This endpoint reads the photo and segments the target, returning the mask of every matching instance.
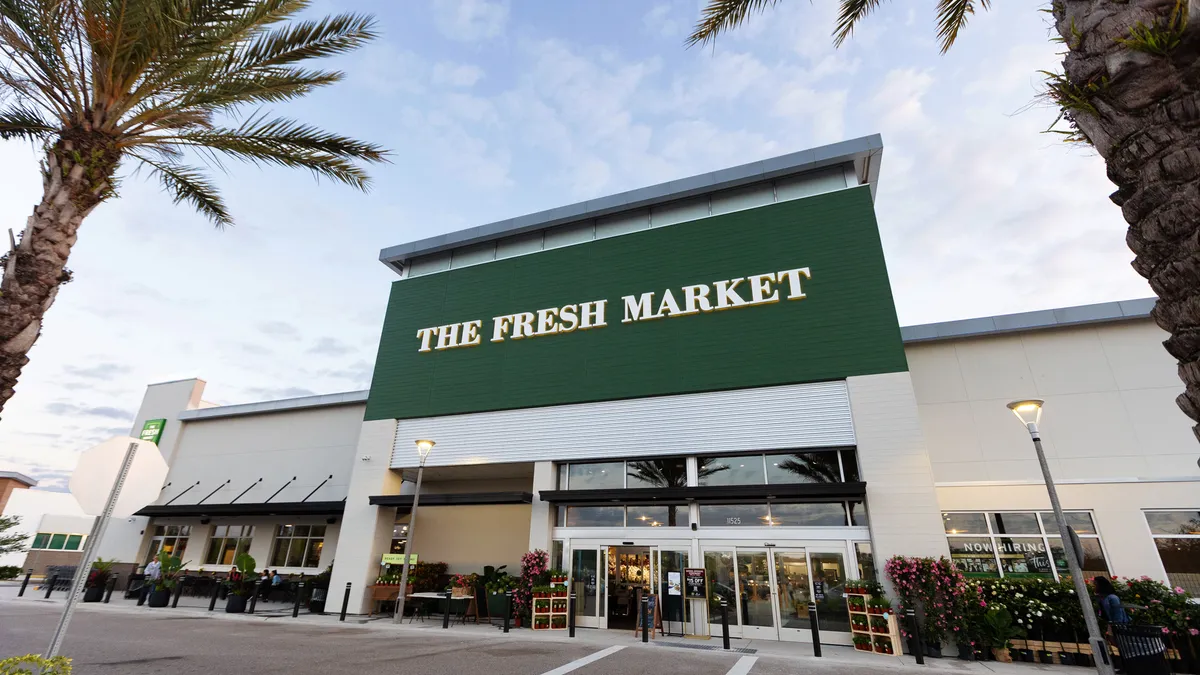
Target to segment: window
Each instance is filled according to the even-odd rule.
[[[655,505],[651,506],[627,506],[627,515],[626,526],[631,527],[686,527],[690,525],[689,510],[687,505]]]
[[[57,550],[74,551],[81,550],[85,535],[79,534],[53,533],[37,533],[30,547],[31,550]]]
[[[858,565],[859,579],[877,581],[877,574],[871,546],[871,542],[856,542],[854,545]]]
[[[765,483],[763,455],[747,455],[745,456],[702,458],[698,461],[703,465],[703,469],[700,473],[699,484],[703,486],[759,485]]]
[[[566,517],[565,526],[570,527],[622,527],[624,523],[625,508],[621,506],[580,506],[566,508]]]
[[[611,462],[609,463],[577,464],[570,464],[568,474],[568,488],[574,490],[593,489],[619,489],[625,487],[624,480],[625,466],[624,462]]]
[[[845,527],[847,523],[847,504],[843,502],[821,502],[787,503],[772,502],[752,504],[700,504],[700,526],[710,527]],[[855,517],[856,524],[865,524],[865,513],[860,502],[854,502],[861,513]]]
[[[205,558],[205,564],[216,565],[234,565],[238,555],[248,552],[253,536],[254,527],[249,525],[224,525],[214,527],[214,529]]]
[[[770,517],[767,504],[705,504],[700,506],[700,525],[707,527],[729,527],[766,526],[770,524]]]
[[[403,554],[408,537],[408,521],[411,515],[405,514],[402,519],[398,520],[394,525],[390,544],[389,553],[396,554]]]
[[[840,461],[836,452],[805,452],[786,454],[769,454],[765,455],[767,482],[774,484],[799,483],[837,483],[842,482]]]
[[[154,534],[149,547],[146,560],[146,565],[157,557],[160,552],[166,552],[169,556],[182,558],[186,550],[188,539],[190,535],[190,526],[168,525],[170,526],[155,526]]]
[[[845,505],[839,501],[835,503],[806,503],[786,504],[774,503],[770,505],[771,525],[776,526],[822,527],[833,527],[846,526],[847,522]]]
[[[684,504],[677,505],[615,506],[582,506],[558,507],[557,526],[562,527],[688,527],[690,523],[689,508]]]
[[[687,461],[685,457],[677,457],[595,463],[559,464],[557,484],[560,490],[614,489],[662,487],[685,487],[687,483]]]
[[[1052,512],[945,512],[942,516],[952,559],[966,576],[983,577],[1025,577],[1064,578],[1068,576],[1065,554]],[[1084,559],[1081,563],[1084,576],[1088,578],[1109,573],[1099,537],[1090,512],[1066,512],[1063,517],[1079,536],[1084,552]]]
[[[826,483],[854,482],[859,480],[857,462],[854,449],[774,453],[726,457],[698,457],[698,476],[700,485],[759,485],[765,484]]]
[[[278,527],[271,557],[271,567],[299,567],[314,568],[319,567],[325,532],[325,526],[291,525],[282,525]]]
[[[647,460],[629,461],[626,468],[627,484],[628,488],[675,487],[687,487],[687,480],[686,459],[681,457]]]
[[[1171,586],[1183,588],[1193,595],[1200,595],[1200,511],[1154,511],[1145,513],[1152,536]]]

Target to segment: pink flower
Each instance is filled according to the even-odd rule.
[[[1169,628],[1163,626],[1162,631],[1165,634],[1169,634],[1170,632]]]
[[[1174,592],[1181,595],[1185,594],[1186,590],[1181,587],[1176,587],[1174,588]]]
[[[1195,636],[1200,635],[1200,630],[1199,630],[1195,628],[1190,628],[1188,632],[1191,636]]]

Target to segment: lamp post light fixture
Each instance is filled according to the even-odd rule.
[[[1074,543],[1075,539],[1065,520],[1054,481],[1045,456],[1038,427],[1045,401],[1039,399],[1011,401],[1008,406],[1026,428],[1033,442],[1044,479],[1068,567],[1084,618],[1097,671],[1101,675],[1113,675],[1114,669],[1109,657],[1108,647],[1102,636],[1088,589],[1083,577],[1079,555]]]
[[[407,592],[407,584],[410,567],[410,553],[413,540],[415,536],[415,525],[423,474],[424,465],[436,442],[431,440],[420,439],[415,441],[420,459],[415,488],[413,501],[404,549],[404,557],[401,578],[396,606],[393,618],[394,624],[402,621]]]

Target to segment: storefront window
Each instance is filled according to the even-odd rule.
[[[568,478],[568,485],[570,490],[603,489],[617,489],[624,488],[624,462],[610,462],[606,463],[576,464],[569,465]]]
[[[709,618],[710,623],[720,623],[721,601],[726,600],[729,623],[735,626],[738,622],[737,601],[734,576],[734,557],[732,551],[705,551],[704,556],[704,561],[708,586]]]
[[[860,579],[878,581],[876,569],[870,542],[857,542],[854,544],[857,561],[859,577]]]
[[[402,555],[408,538],[408,520],[410,516],[406,514],[402,520],[398,520],[394,525],[390,544],[389,553]]]
[[[579,507],[566,507],[565,526],[570,527],[624,527],[624,516],[625,508],[621,506],[577,506]]]
[[[205,558],[205,564],[218,565],[233,565],[237,556],[248,551],[250,547],[254,530],[254,526],[227,525],[214,527],[214,529]]]
[[[749,455],[745,456],[705,458],[705,475],[700,476],[699,484],[705,486],[736,485],[760,485],[765,483],[765,477],[763,459],[763,455]]]
[[[861,501],[851,501],[847,503],[850,515],[850,524],[854,526],[869,526],[869,519],[865,504]]]
[[[1169,581],[1172,586],[1181,587],[1193,595],[1200,595],[1200,511],[1191,510],[1187,511],[1155,511],[1145,513],[1157,549]]]
[[[687,487],[687,480],[686,459],[681,457],[655,459],[627,462],[626,472],[628,488],[672,487]]]
[[[33,550],[60,550],[73,551],[80,550],[85,536],[78,534],[42,533],[36,533],[33,543],[28,547]]]
[[[160,552],[166,552],[169,556],[178,557],[182,559],[185,553],[190,533],[190,526],[182,526],[173,525],[169,526],[156,526],[146,560],[146,564],[156,558]]]
[[[700,525],[707,527],[759,527],[769,525],[770,519],[767,504],[705,504],[700,506]]]
[[[686,527],[690,525],[688,505],[654,505],[650,506],[627,506],[627,514],[626,523],[628,527]]]
[[[834,503],[800,503],[790,504],[774,503],[770,504],[771,526],[824,527],[846,526],[847,522],[845,504],[840,502]]]
[[[837,452],[831,450],[825,452],[807,452],[784,454],[769,454],[765,455],[767,482],[775,484],[802,483],[842,483],[841,468]]]
[[[989,577],[999,576],[1063,578],[1067,576],[1065,557],[1052,513],[1018,512],[948,512],[942,514],[952,559],[966,576]],[[1090,512],[1066,512],[1063,517],[1077,532],[1084,549],[1083,573],[1089,577],[1107,573],[1107,565],[1100,540]]]
[[[860,479],[856,450],[852,448],[848,448],[840,451],[842,466],[842,473],[844,481],[849,482],[858,482]]]
[[[325,526],[291,525],[283,525],[278,527],[271,557],[271,567],[310,567],[314,568],[319,566],[325,531]]]

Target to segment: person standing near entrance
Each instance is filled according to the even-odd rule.
[[[151,563],[146,566],[144,573],[143,587],[142,589],[143,595],[147,594],[152,591],[156,583],[161,577],[161,564],[156,557]]]

